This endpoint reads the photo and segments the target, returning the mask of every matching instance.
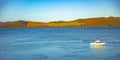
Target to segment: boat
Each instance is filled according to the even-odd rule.
[[[93,48],[97,49],[95,50],[98,51],[103,48],[105,48],[105,44],[107,43],[103,42],[100,42],[102,43],[90,43],[90,47]]]
[[[105,42],[101,43],[103,42],[99,43],[90,43],[90,45],[97,45],[101,46],[107,44]]]

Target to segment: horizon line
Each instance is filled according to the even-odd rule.
[[[21,21],[25,21],[38,22],[53,22],[62,21],[66,22],[73,21],[79,19],[84,19],[97,18],[120,18],[120,16],[110,16],[106,17],[93,17],[83,18],[79,18],[71,20],[65,21],[67,20],[59,20],[47,21],[41,21],[29,20],[31,19],[26,20],[20,19],[12,21],[0,21],[1,22],[10,22]]]

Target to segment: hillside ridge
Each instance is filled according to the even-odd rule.
[[[39,22],[27,21],[21,20],[10,22],[0,22],[0,28],[47,28],[51,27],[49,28],[63,27],[109,27],[116,26],[120,26],[120,17],[100,17],[98,18],[92,18],[82,19],[78,19],[71,21],[58,21],[44,22]]]

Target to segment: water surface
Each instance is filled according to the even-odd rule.
[[[111,27],[109,28],[1,28],[0,31],[0,60],[89,60],[120,60],[120,27]],[[106,46],[102,46],[97,48],[92,47],[88,44],[91,42],[94,42],[96,37],[99,38],[102,42],[106,42],[107,43]]]

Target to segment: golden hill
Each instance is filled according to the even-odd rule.
[[[83,19],[79,19],[72,21],[66,21],[68,22],[62,21],[48,22],[49,23],[43,22],[39,22],[25,21],[21,21],[7,22],[2,23],[1,21],[0,26],[2,28],[39,28],[50,27],[51,28],[62,27],[60,28],[65,27],[107,27],[116,26],[120,26],[120,17],[112,17],[104,18],[106,17],[102,17],[100,18],[93,18]]]
[[[84,19],[80,20],[82,19],[75,20],[81,23],[84,23],[84,26],[89,27],[103,27],[116,26],[120,26],[120,18],[118,17],[114,18],[116,17],[110,17],[106,18],[92,18]]]

